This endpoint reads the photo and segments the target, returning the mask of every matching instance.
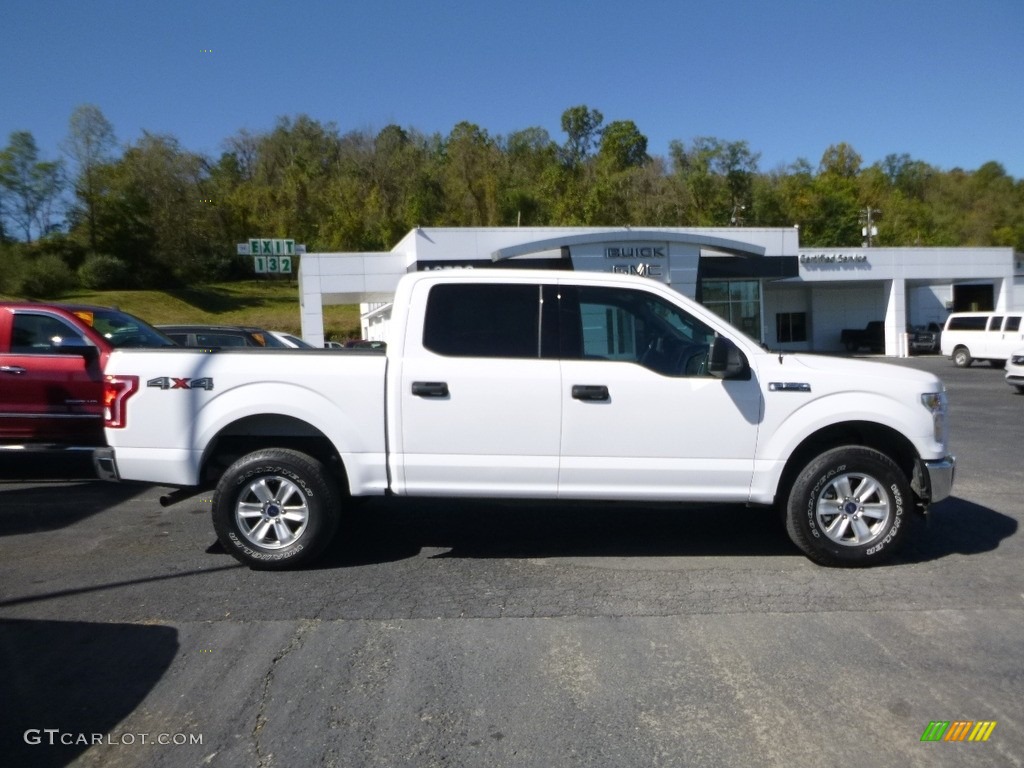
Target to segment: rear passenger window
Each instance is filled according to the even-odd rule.
[[[199,347],[242,347],[247,346],[245,339],[240,336],[226,334],[206,333],[196,333],[196,342]]]
[[[993,316],[990,320],[988,326],[988,330],[992,331],[996,331],[1000,330],[1003,318],[1002,316]]]
[[[463,357],[540,358],[540,286],[527,284],[471,284],[457,283],[432,286],[428,298],[424,326],[423,346],[427,349],[441,355]]]

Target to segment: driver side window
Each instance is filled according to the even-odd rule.
[[[89,343],[82,334],[59,319],[51,316],[28,313],[16,313],[13,318],[12,327],[11,352],[17,354],[51,354],[68,337],[80,339],[82,343]]]
[[[629,289],[579,286],[574,291],[578,299],[578,317],[581,355],[583,359],[596,359],[629,362],[641,365],[662,375],[681,376],[705,375],[708,348],[715,334],[712,329],[674,305],[652,294]],[[570,299],[572,291],[563,290],[563,301]]]

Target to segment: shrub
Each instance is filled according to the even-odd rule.
[[[68,269],[67,265],[59,256],[52,254],[46,254],[31,260],[24,271],[20,286],[22,294],[34,298],[52,298],[76,286],[76,279],[74,273]]]
[[[104,290],[129,287],[131,279],[131,273],[127,264],[117,257],[105,254],[90,254],[78,270],[78,278],[83,287],[96,290]]]

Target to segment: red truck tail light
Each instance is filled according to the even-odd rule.
[[[126,426],[127,416],[127,400],[138,390],[139,378],[135,376],[118,376],[106,375],[104,379],[103,399],[104,411],[104,427],[109,428],[122,428]]]

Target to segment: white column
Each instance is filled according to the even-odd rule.
[[[907,324],[906,305],[906,281],[902,277],[888,281],[888,298],[885,322],[885,354],[889,356],[905,357],[909,354],[905,337]]]
[[[299,287],[301,335],[304,340],[317,347],[323,347],[324,337],[323,307],[321,289],[320,262],[319,256],[312,254],[306,254],[301,258],[298,283]]]

